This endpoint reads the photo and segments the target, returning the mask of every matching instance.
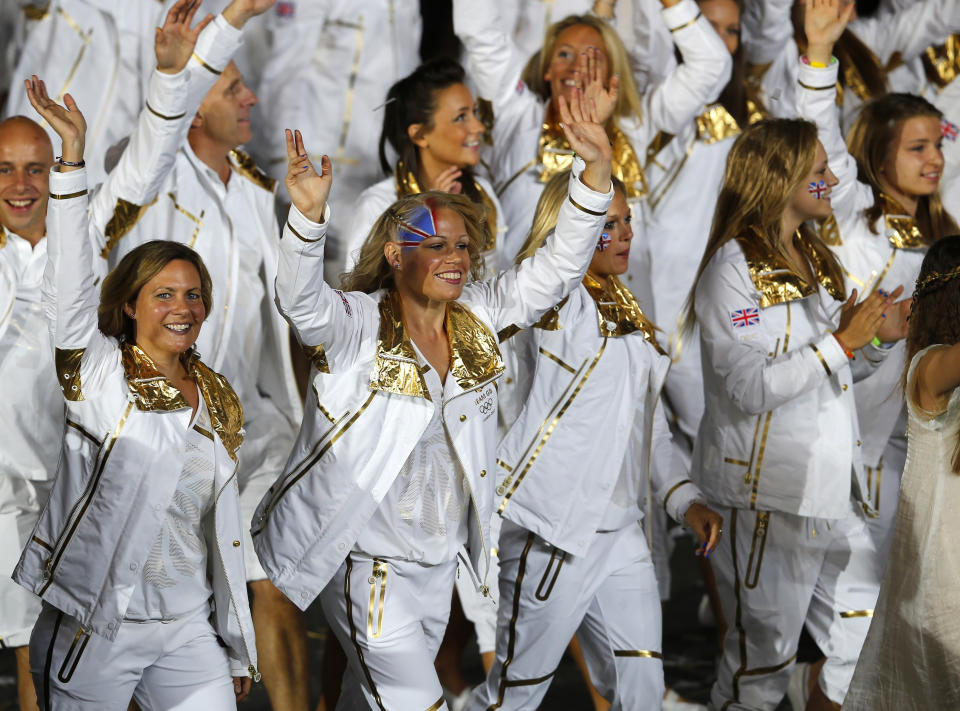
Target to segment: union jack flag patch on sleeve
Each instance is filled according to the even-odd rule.
[[[731,321],[734,328],[742,328],[759,324],[760,318],[759,309],[755,307],[751,307],[730,312]]]

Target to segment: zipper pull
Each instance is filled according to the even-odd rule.
[[[252,679],[255,683],[259,683],[261,680],[261,675],[255,667],[252,664],[248,666],[248,672]]]
[[[44,569],[42,573],[42,579],[47,580],[52,576],[53,564],[53,560],[52,556],[47,559],[44,565]]]

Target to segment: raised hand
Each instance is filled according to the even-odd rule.
[[[30,79],[24,82],[28,98],[31,104],[41,117],[55,130],[62,140],[62,158],[69,162],[79,162],[83,160],[85,142],[86,122],[71,94],[64,95],[64,107],[49,97],[44,82],[35,75]]]
[[[441,172],[430,184],[423,186],[428,190],[435,190],[454,194],[458,194],[462,192],[462,185],[458,179],[462,175],[462,171],[458,166],[453,166]]]
[[[284,181],[292,202],[303,215],[314,222],[320,223],[323,219],[324,209],[332,184],[332,166],[327,154],[321,158],[321,174],[317,173],[304,146],[303,139],[300,130],[291,133],[290,129],[285,129],[285,134],[288,159],[288,171]]]
[[[609,188],[611,170],[612,148],[603,124],[599,121],[595,103],[587,100],[582,91],[574,88],[570,106],[563,97],[558,97],[558,103],[561,119],[561,127],[570,146],[588,164],[581,178],[587,186],[600,192],[606,192]]]
[[[842,34],[851,18],[856,4],[845,0],[806,0],[805,4],[804,25],[805,33],[808,45],[807,56],[809,60],[825,64],[830,62],[833,47]]]
[[[586,99],[596,105],[598,122],[604,124],[613,114],[617,103],[619,88],[619,77],[615,74],[610,77],[609,87],[605,88],[604,83],[605,78],[602,64],[598,58],[599,50],[591,47],[580,55],[577,72],[582,81],[583,88]]]
[[[246,22],[253,17],[262,14],[271,8],[275,4],[276,0],[234,0],[223,12],[224,18],[233,26],[238,29],[242,29]]]
[[[213,16],[209,14],[200,21],[195,27],[191,28],[192,21],[201,4],[201,0],[179,0],[168,10],[163,26],[155,29],[155,51],[158,71],[168,74],[176,74],[184,69],[192,54],[199,34],[212,20]]]

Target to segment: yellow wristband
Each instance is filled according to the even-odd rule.
[[[825,68],[828,66],[827,65],[821,62],[814,61],[812,60],[808,60],[809,62],[809,66],[810,66],[814,68]]]

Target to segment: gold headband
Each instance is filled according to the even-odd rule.
[[[947,283],[960,276],[960,265],[947,273],[931,272],[922,278],[918,278],[915,285],[914,296],[916,297],[923,296],[938,289]]]

